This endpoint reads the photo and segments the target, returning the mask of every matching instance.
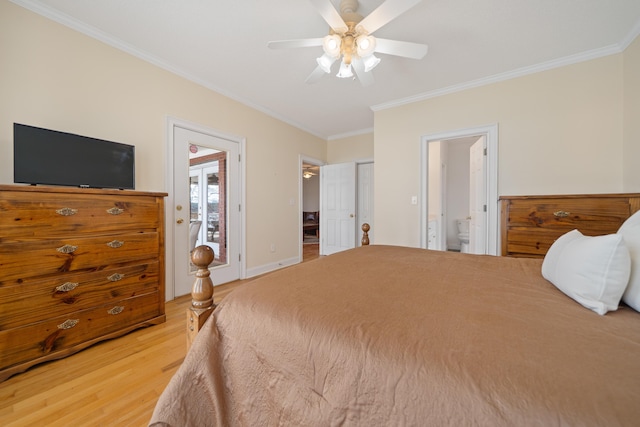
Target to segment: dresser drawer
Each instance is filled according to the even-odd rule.
[[[509,231],[508,244],[508,251],[505,255],[524,257],[543,258],[555,240],[559,237],[557,231],[546,229],[514,229]]]
[[[640,209],[640,198],[636,193],[621,194],[528,196],[501,196],[501,254],[509,256],[542,258],[554,242],[562,235],[577,228],[583,235],[595,236],[615,233],[628,217],[634,212]]]
[[[577,228],[584,234],[606,234],[612,229],[618,229],[629,215],[629,198],[613,198],[599,199],[595,198],[590,200],[580,199],[567,199],[563,200],[551,199],[538,199],[534,202],[515,200],[510,201],[508,208],[508,226],[512,228],[546,228],[569,231]]]
[[[43,279],[27,279],[22,284],[0,287],[0,331],[37,322],[43,318],[43,312],[48,317],[57,317],[81,310],[135,296],[158,291],[159,285],[159,265],[157,261],[151,263],[107,269],[86,273],[69,273]]]
[[[152,293],[121,300],[117,302],[61,316],[23,327],[4,331],[0,331],[0,370],[5,368],[28,361],[33,361],[59,352],[63,353],[68,349],[83,343],[88,345],[99,338],[116,333],[120,330],[129,329],[145,321],[164,315],[161,308],[160,293]]]
[[[158,232],[147,232],[107,236],[87,237],[25,241],[14,243],[4,243],[0,245],[0,286],[22,281],[29,277],[40,276],[83,270],[110,267],[123,263],[130,263],[147,259],[158,260],[161,246]]]
[[[95,234],[112,231],[120,232],[127,230],[139,231],[158,228],[159,206],[154,197],[106,195],[99,198],[91,195],[59,193],[38,193],[36,198],[33,194],[10,191],[0,191],[0,242],[10,241],[14,238],[46,238],[90,233]]]

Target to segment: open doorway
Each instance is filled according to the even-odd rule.
[[[479,234],[487,234],[483,227],[486,213],[481,209],[475,216],[471,200],[484,199],[483,193],[474,198],[473,191],[479,187],[474,181],[471,165],[482,163],[483,159],[472,159],[472,153],[478,153],[478,150],[473,150],[475,143],[484,146],[483,135],[474,135],[467,137],[457,138],[444,141],[430,141],[428,146],[429,166],[428,179],[429,183],[428,200],[429,241],[427,247],[431,249],[469,253],[485,253],[483,245],[477,243]],[[471,227],[472,217],[477,220],[474,223],[475,227]]]
[[[497,255],[498,247],[497,163],[497,124],[480,128],[468,129],[426,136],[422,137],[422,167],[421,247],[439,250],[453,250],[472,253]]]
[[[300,261],[302,262],[317,258],[319,254],[320,222],[320,167],[324,164],[319,160],[302,156],[300,156],[300,221]]]

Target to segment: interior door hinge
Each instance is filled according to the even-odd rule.
[[[486,212],[487,212],[487,205],[485,205],[487,204],[483,205],[483,211]]]
[[[238,261],[241,262],[241,254],[239,254],[238,257]]]
[[[241,162],[241,154],[238,154],[238,162]]]
[[[238,211],[241,212],[241,206],[239,203],[238,207]]]
[[[483,149],[483,153],[485,157],[487,154],[487,149],[486,147]]]

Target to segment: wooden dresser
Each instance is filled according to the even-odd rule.
[[[500,196],[501,212],[501,252],[503,256],[529,257],[542,258],[555,240],[563,234],[577,228],[582,234],[594,236],[615,233],[625,220],[632,214],[640,209],[640,194],[630,194],[563,195],[541,196]]]
[[[69,355],[99,341],[122,335],[136,328],[164,322],[164,271],[164,193],[47,187],[0,185],[0,381],[35,364]]]

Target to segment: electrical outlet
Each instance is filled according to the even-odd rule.
[[[272,253],[276,251],[276,248],[275,243],[271,243],[270,246],[270,252],[272,252]]]
[[[418,196],[412,196],[411,199],[411,204],[413,205],[417,205],[418,202],[417,197]]]

